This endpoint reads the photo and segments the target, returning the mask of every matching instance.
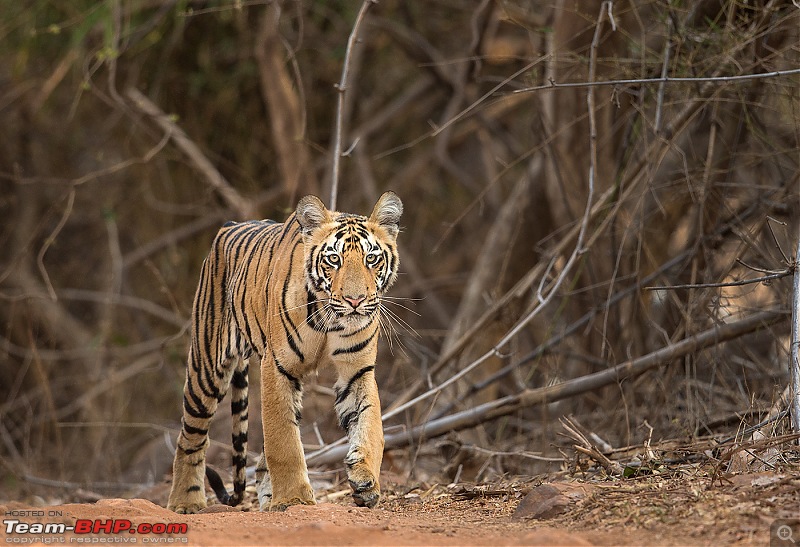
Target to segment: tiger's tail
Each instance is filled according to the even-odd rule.
[[[206,469],[206,478],[220,503],[230,506],[236,506],[243,500],[246,483],[246,463],[248,432],[248,364],[246,360],[241,360],[231,379],[232,446],[233,447],[232,464],[234,473],[233,484],[233,493],[229,494],[219,474],[207,464]]]

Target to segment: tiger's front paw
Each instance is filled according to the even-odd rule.
[[[181,514],[190,514],[199,512],[207,506],[205,491],[205,465],[197,464],[179,452],[176,456],[173,468],[173,481],[168,501],[167,508]]]
[[[353,490],[353,499],[356,505],[363,507],[374,508],[380,500],[380,490],[378,485],[372,479],[360,482],[355,481],[351,479],[349,482],[351,487]]]
[[[356,505],[371,508],[376,506],[380,498],[380,489],[378,477],[371,472],[369,467],[364,460],[358,460],[359,453],[355,452],[350,454],[345,461],[347,465],[349,483],[353,491],[353,498]]]
[[[198,503],[180,504],[173,506],[169,504],[167,508],[179,514],[194,514],[199,512],[207,507],[207,505],[205,502],[201,504]]]
[[[303,499],[296,497],[292,498],[279,500],[274,500],[270,503],[269,507],[269,511],[276,511],[280,512],[284,511],[289,507],[295,505],[315,505],[316,503],[314,499]]]
[[[170,496],[167,506],[168,509],[180,514],[192,514],[197,513],[206,508],[207,504],[204,493],[202,489],[189,491],[182,495],[173,491]]]
[[[272,493],[269,503],[269,511],[284,511],[289,507],[293,505],[316,505],[313,490],[310,485],[306,482],[297,485],[293,487],[282,487],[274,482],[272,483]]]

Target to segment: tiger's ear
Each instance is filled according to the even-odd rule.
[[[399,231],[399,221],[403,211],[403,205],[399,197],[394,192],[388,191],[381,195],[372,212],[369,220],[383,226],[391,237],[396,237]]]
[[[330,219],[329,212],[320,199],[313,195],[309,195],[302,198],[299,202],[296,209],[296,217],[301,226],[304,233],[309,233],[317,228],[323,223]]]

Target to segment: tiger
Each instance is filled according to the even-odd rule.
[[[369,217],[329,210],[317,196],[304,196],[283,224],[266,219],[227,223],[219,230],[204,261],[193,303],[190,344],[183,395],[183,419],[174,454],[172,483],[167,508],[179,513],[196,513],[207,506],[203,477],[207,476],[221,503],[235,507],[244,497],[248,424],[248,361],[253,354],[260,359],[264,450],[256,470],[267,471],[259,485],[260,510],[281,511],[294,504],[315,505],[299,431],[304,377],[322,366],[333,366],[336,375],[334,408],[340,426],[346,433],[350,445],[344,461],[354,503],[373,509],[381,498],[379,477],[384,447],[380,400],[375,375],[382,297],[397,279],[399,263],[397,239],[403,204],[393,191],[381,195]],[[210,422],[229,389],[231,393],[233,492],[228,494],[215,472],[206,466]]]

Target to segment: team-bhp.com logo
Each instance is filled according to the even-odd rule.
[[[6,544],[29,545],[33,544],[76,543],[112,544],[131,543],[145,543],[166,544],[187,543],[188,523],[135,523],[127,519],[76,519],[73,525],[60,522],[26,522],[16,518],[8,518],[16,512],[9,512],[3,522]],[[44,517],[44,512],[37,512],[34,516],[26,512],[25,516]],[[61,514],[48,514],[49,517],[61,517]]]

